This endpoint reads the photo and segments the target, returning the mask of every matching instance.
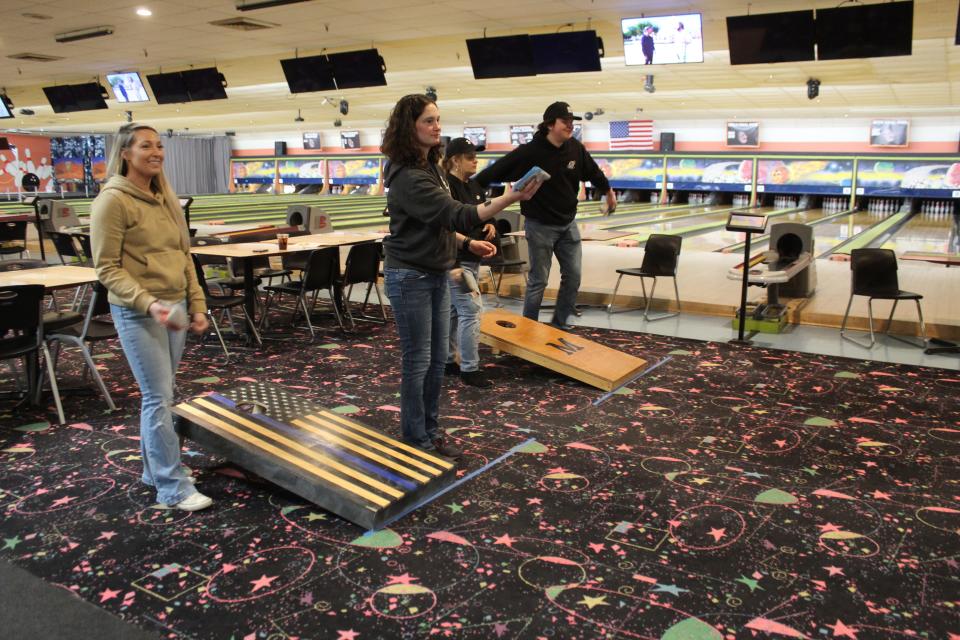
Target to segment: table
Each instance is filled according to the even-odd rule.
[[[95,269],[88,267],[60,265],[42,268],[0,272],[0,286],[34,285],[41,284],[49,291],[74,287],[93,283],[97,281]]]
[[[333,232],[329,233],[289,237],[287,250],[280,250],[275,239],[256,242],[198,246],[191,248],[192,254],[223,257],[239,260],[248,260],[258,257],[270,257],[311,251],[320,248],[349,245],[380,240],[387,234],[380,232]],[[245,306],[251,319],[255,318],[255,278],[251,267],[244,265],[244,286]]]
[[[906,251],[899,258],[905,260],[924,261],[934,263],[943,264],[948,267],[960,265],[960,254],[954,253],[925,252],[921,251]]]

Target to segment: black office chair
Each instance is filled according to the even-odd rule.
[[[67,265],[91,266],[90,262],[80,247],[76,235],[71,233],[51,231],[47,231],[43,234],[52,241],[56,249],[62,264]]]
[[[116,410],[114,402],[92,358],[93,344],[115,338],[119,335],[110,316],[111,311],[106,288],[99,282],[95,282],[86,313],[82,322],[56,329],[45,329],[46,339],[69,344],[79,348],[87,368],[104,397],[110,410]],[[59,354],[58,348],[55,355],[55,363]]]
[[[334,314],[341,329],[345,329],[339,310],[337,300],[342,295],[340,291],[339,254],[338,246],[310,251],[301,280],[292,281],[265,287],[268,292],[267,300],[261,322],[265,320],[273,299],[279,300],[282,294],[294,295],[298,299],[291,318],[291,325],[295,325],[300,309],[305,314],[312,341],[316,335],[310,315],[318,293],[323,289],[327,290],[333,305]],[[307,294],[313,294],[309,308],[306,300]]]
[[[236,291],[244,291],[244,278],[228,275],[224,277],[208,280],[207,284],[215,287],[232,295]],[[209,266],[221,269],[228,274],[232,274],[231,268],[226,257],[194,254],[202,266]],[[204,236],[190,238],[191,247],[198,247],[215,245],[228,244],[228,239],[214,236]],[[263,281],[254,277],[255,286],[259,287]]]
[[[350,298],[354,284],[368,283],[360,317],[363,319],[376,321],[376,319],[364,315],[372,289],[376,291],[383,321],[387,319],[378,280],[380,271],[381,253],[380,243],[372,242],[358,244],[352,245],[347,256],[344,272],[340,281],[340,287],[346,290],[344,294],[344,308],[352,328],[355,323],[350,307]]]
[[[506,259],[503,254],[503,245],[500,231],[504,227],[499,223],[506,223],[506,228],[509,229],[509,222],[502,220],[497,221],[498,233],[491,241],[495,246],[497,250],[495,255],[481,260],[481,266],[486,266],[489,270],[491,280],[493,287],[497,307],[502,306],[499,292],[505,270],[509,268],[523,267],[527,262],[521,259]]]
[[[42,373],[39,363],[39,353],[43,353],[44,366],[54,396],[59,422],[64,423],[65,419],[56,378],[55,364],[44,337],[43,313],[42,308],[45,289],[43,285],[0,286],[0,360],[21,359],[27,378],[28,397],[35,403],[39,403],[42,390]]]
[[[21,221],[10,221],[0,223],[0,257],[4,258],[9,255],[17,254],[20,259],[25,251],[29,256],[29,252],[26,247],[27,227],[27,221],[23,220]]]
[[[682,241],[682,236],[664,234],[651,234],[645,243],[643,260],[640,268],[632,268],[616,269],[619,275],[607,310],[609,314],[631,310],[629,309],[615,310],[615,298],[623,276],[635,276],[640,278],[645,304],[643,314],[644,319],[648,321],[659,320],[679,315],[681,308],[676,276]],[[673,279],[676,298],[677,311],[665,313],[655,316],[650,316],[649,312],[658,277],[669,277]],[[649,297],[645,288],[645,278],[652,278],[653,282]]]
[[[877,300],[894,300],[888,320],[885,335],[889,335],[893,316],[899,300],[911,300],[915,302],[920,325],[922,344],[919,345],[895,336],[890,337],[924,348],[928,345],[920,302],[923,296],[917,293],[904,291],[899,288],[897,259],[893,250],[878,248],[863,248],[851,250],[851,268],[852,274],[851,293],[841,327],[841,337],[865,348],[872,348],[876,342],[873,325],[872,301]],[[853,300],[855,295],[868,296],[868,313],[870,340],[867,345],[846,334],[846,326]]]
[[[226,344],[218,322],[214,313],[219,310],[222,322],[224,314],[233,309],[239,309],[252,332],[258,345],[262,346],[262,341],[257,326],[247,312],[244,295],[215,295],[211,293],[204,274],[202,256],[192,255],[198,281],[204,294],[207,308],[207,315],[223,350],[225,355],[225,364],[229,362],[231,354]]]

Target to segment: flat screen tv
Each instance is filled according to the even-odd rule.
[[[125,73],[106,74],[107,81],[111,88],[118,103],[143,102],[149,101],[149,97],[138,73],[136,72],[123,72]]]
[[[601,71],[600,55],[601,45],[595,30],[531,35],[530,42],[536,74],[542,74]]]
[[[386,85],[384,62],[376,49],[363,50],[335,53],[328,56],[336,83],[337,89],[347,89]]]
[[[222,99],[226,99],[227,97],[222,76],[216,67],[204,68],[181,71],[184,85],[188,92],[191,101],[198,101]]]
[[[483,79],[528,76],[536,75],[530,38],[527,34],[488,38],[468,39],[466,42],[472,68],[475,79]]]
[[[625,64],[630,65],[674,64],[681,63],[703,63],[702,17],[700,13],[621,19],[621,26],[625,55]]]
[[[814,17],[812,9],[799,11],[726,17],[730,65],[773,63],[815,60],[815,34]]]
[[[7,118],[14,118],[13,110],[10,104],[12,104],[6,96],[0,93],[0,119]]]
[[[151,88],[153,94],[158,104],[184,103],[190,101],[190,95],[184,83],[183,78],[180,72],[147,75],[147,80]]]
[[[50,87],[44,87],[43,90],[55,113],[63,113],[102,109],[108,109],[103,94],[104,89],[97,82],[72,85],[61,85]]]
[[[280,60],[281,65],[286,80],[291,93],[302,93],[333,90],[337,88],[334,79],[333,68],[326,55],[318,55],[308,57]]]
[[[856,5],[816,10],[816,30],[817,56],[819,60],[880,57],[910,55],[912,51],[914,2],[903,1],[880,4]]]

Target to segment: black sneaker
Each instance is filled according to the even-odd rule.
[[[562,331],[568,332],[572,331],[573,327],[572,325],[560,323],[556,321],[552,321],[547,324],[552,327]]]
[[[467,385],[479,388],[489,388],[493,386],[493,384],[482,371],[476,370],[478,371],[462,372],[459,374],[462,382]]]
[[[445,364],[444,371],[444,376],[454,376],[460,374],[459,364],[455,362],[449,362]]]
[[[462,457],[462,451],[448,443],[442,438],[437,438],[432,441],[435,451],[439,454],[458,462]]]

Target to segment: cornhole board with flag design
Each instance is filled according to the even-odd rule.
[[[647,364],[645,360],[605,346],[571,333],[565,332],[543,323],[537,322],[516,314],[500,311],[489,311],[481,316],[480,341],[496,350],[508,353],[606,391],[613,391],[641,372]]]
[[[349,521],[369,529],[376,529],[413,507],[427,502],[456,480],[455,463],[434,453],[421,450],[349,418],[306,401],[276,385],[256,383],[225,392],[195,397],[174,407],[173,412],[180,417],[177,431],[238,465]]]

